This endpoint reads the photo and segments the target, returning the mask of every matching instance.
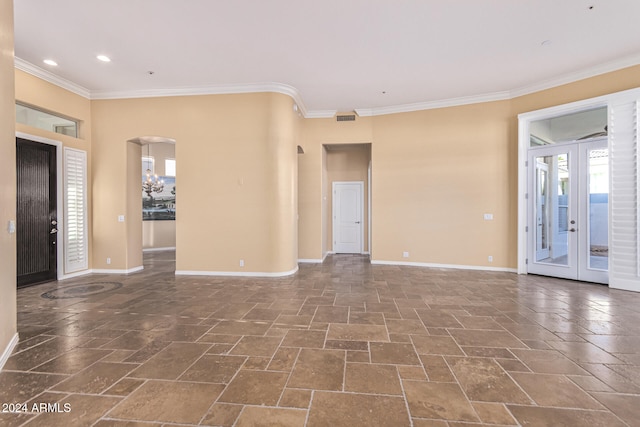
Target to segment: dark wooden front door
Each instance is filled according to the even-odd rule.
[[[16,220],[17,232],[17,286],[21,287],[49,281],[56,279],[57,273],[57,210],[56,203],[57,199],[56,184],[56,147],[16,137],[17,201],[17,216]]]

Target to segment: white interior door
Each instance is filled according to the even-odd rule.
[[[363,197],[364,185],[363,181],[356,181],[354,182],[333,182],[333,251],[336,253],[362,253],[363,247],[363,209],[364,201]]]
[[[529,155],[530,174],[529,179],[529,228],[528,259],[527,268],[530,273],[608,284],[608,209],[609,177],[607,140],[605,138],[588,142],[546,146],[530,150]]]

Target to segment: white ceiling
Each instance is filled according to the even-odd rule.
[[[486,100],[501,99],[640,63],[640,0],[187,0],[15,0],[15,51],[18,67],[69,85],[92,99],[173,94],[237,92],[271,89],[293,95],[307,116],[331,115],[336,111],[356,111],[364,115]],[[97,54],[107,54],[113,61],[105,64],[96,59]],[[44,65],[43,59],[55,59],[59,67]]]

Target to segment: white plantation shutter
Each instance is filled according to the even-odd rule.
[[[616,99],[609,105],[609,134],[611,154],[610,158],[611,174],[610,233],[610,271],[609,286],[614,288],[640,291],[640,231],[638,214],[640,201],[638,167],[638,113],[639,105],[637,99]]]
[[[64,165],[65,177],[64,182],[65,214],[64,242],[65,266],[65,274],[88,269],[88,242],[87,219],[87,175],[86,152],[68,148],[64,148]]]

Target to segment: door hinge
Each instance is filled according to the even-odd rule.
[[[528,193],[525,193],[524,197],[525,195],[525,199],[528,199]]]
[[[529,265],[528,264],[528,258],[525,259],[525,264]]]
[[[529,231],[529,227],[527,226],[525,226],[525,232],[528,232]]]
[[[525,167],[528,167],[528,161],[525,161]]]

